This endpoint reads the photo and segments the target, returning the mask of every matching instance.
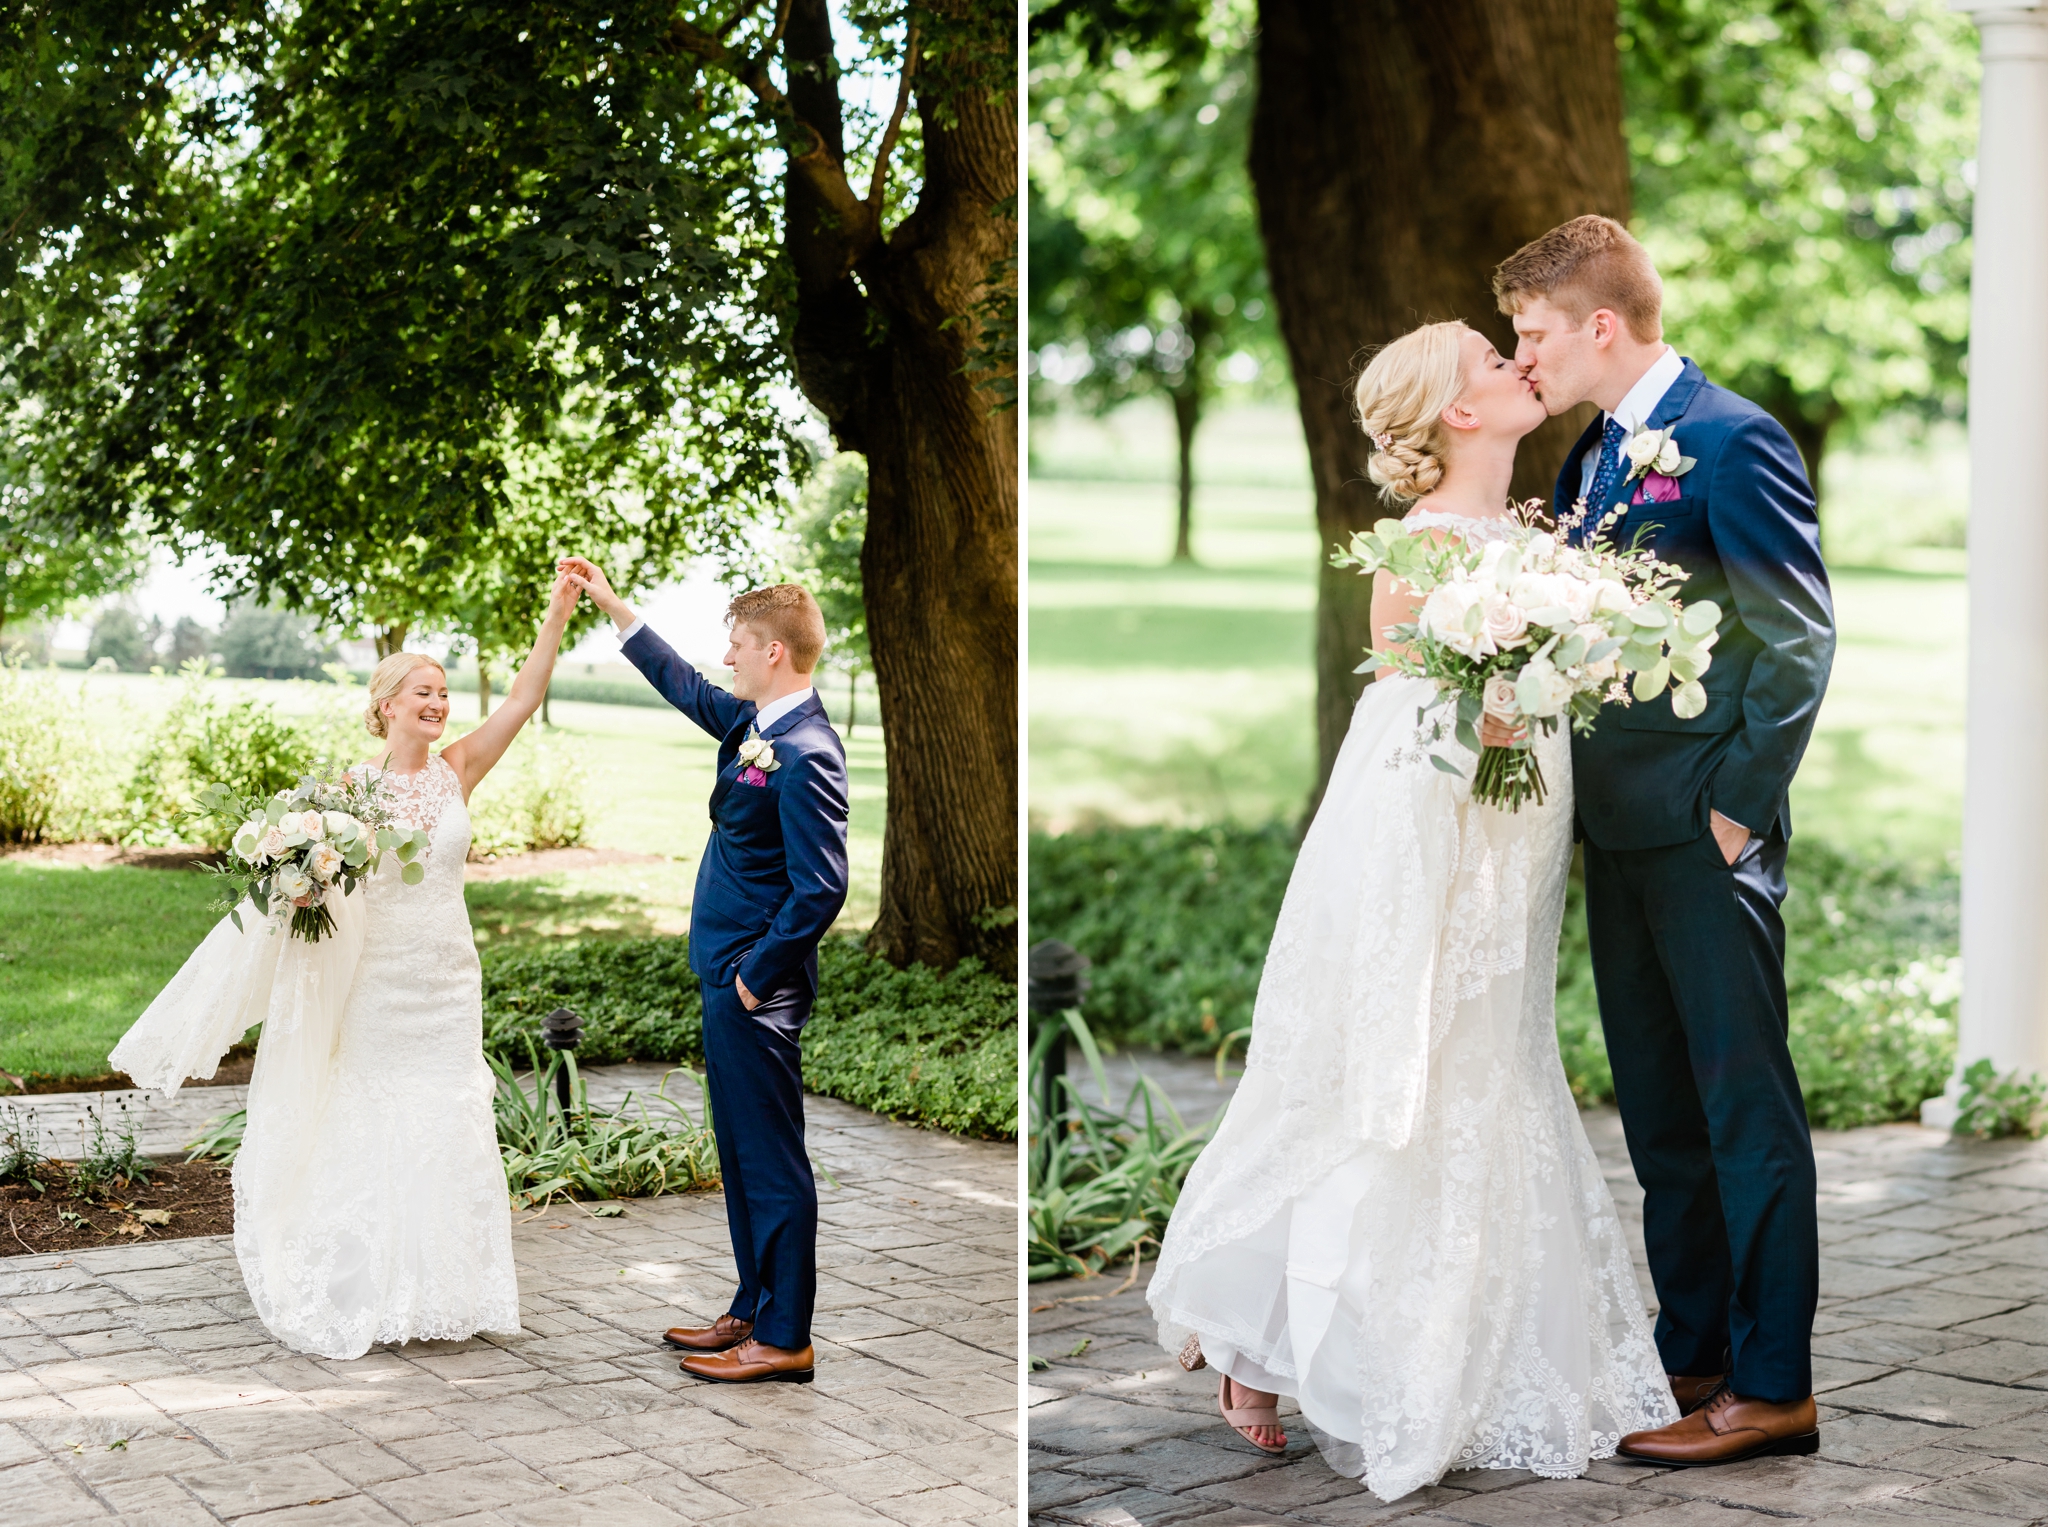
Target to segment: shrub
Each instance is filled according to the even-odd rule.
[[[1030,914],[1032,939],[1059,938],[1079,948],[1094,963],[1084,1013],[1099,1034],[1123,1042],[1194,1051],[1213,1050],[1223,1034],[1249,1024],[1264,958],[1298,846],[1286,827],[1133,827],[1030,837]]]
[[[1978,1060],[1965,1069],[1954,1133],[1982,1138],[2002,1138],[2011,1136],[2040,1137],[2048,1123],[2044,1117],[2044,1104],[2048,1104],[2048,1085],[2037,1073],[2023,1077],[2017,1070],[2001,1075],[1989,1058]]]
[[[480,786],[471,801],[473,851],[485,855],[502,855],[530,850],[576,846],[583,841],[587,824],[584,797],[586,782],[581,764],[568,742],[549,737],[543,729],[528,726]]]
[[[1009,1138],[1017,1133],[1017,989],[968,961],[947,974],[916,965],[900,971],[847,939],[829,939],[820,949],[821,989],[804,1037],[805,1086],[880,1113],[959,1133]],[[577,1054],[583,1065],[639,1060],[702,1063],[702,1009],[696,978],[688,970],[687,938],[659,937],[569,943],[537,953],[483,953],[486,1052],[511,1062],[524,1053],[525,1038],[538,1039],[540,1020],[557,1005],[577,1011],[585,1026]]]
[[[1249,1023],[1260,970],[1293,859],[1292,839],[1277,828],[1118,828],[1031,838],[1032,939],[1062,938],[1091,957],[1093,985],[1082,1009],[1098,1034],[1124,1042],[1212,1053],[1224,1034]],[[1960,981],[1955,875],[1850,856],[1811,836],[1793,841],[1786,906],[1790,1046],[1813,1124],[1835,1129],[1912,1116],[1921,1101],[1941,1091],[1953,1063],[1956,1003]],[[1557,1028],[1567,1078],[1582,1105],[1611,1100],[1613,1089],[1593,985],[1580,876],[1575,866],[1569,890],[1558,974]]]
[[[69,698],[53,674],[29,672],[18,663],[0,663],[0,843],[67,841],[90,835],[95,825],[103,763],[87,713],[83,687]]]
[[[227,702],[210,692],[211,675],[203,660],[185,665],[181,690],[144,747],[131,776],[116,834],[129,844],[159,844],[197,839],[213,849],[225,848],[233,826],[214,817],[190,818],[195,792],[212,782],[225,784],[238,795],[268,795],[291,786],[316,763],[314,750],[301,731],[266,703],[248,698]]]

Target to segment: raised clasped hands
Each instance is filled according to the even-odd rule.
[[[595,604],[622,630],[631,625],[634,619],[633,611],[613,591],[604,573],[585,557],[569,556],[558,561],[558,568],[566,579],[578,589],[589,594]]]

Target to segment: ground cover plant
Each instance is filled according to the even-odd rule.
[[[0,1104],[0,1213],[4,1213],[7,1234],[0,1242],[0,1257],[86,1249],[125,1242],[226,1233],[232,1226],[232,1192],[224,1163],[213,1161],[155,1162],[137,1156],[134,1137],[124,1118],[117,1118],[110,1133],[107,1120],[94,1112],[90,1135],[81,1141],[78,1159],[57,1160],[45,1152],[56,1147],[41,1137],[32,1116],[22,1107]]]
[[[1070,942],[1094,962],[1083,1011],[1098,1036],[1121,1043],[1213,1054],[1228,1034],[1249,1024],[1259,973],[1293,860],[1292,834],[1280,826],[1111,827],[1031,838],[1031,938]],[[1940,1092],[1953,1064],[1956,1002],[1960,985],[1956,877],[1907,863],[1852,857],[1817,837],[1793,839],[1786,908],[1792,1049],[1813,1123],[1836,1129],[1913,1116],[1921,1100]],[[1574,872],[1559,963],[1558,1031],[1567,1076],[1582,1105],[1612,1100],[1612,1081],[1597,1018],[1579,877]]]
[[[899,970],[847,938],[833,938],[820,948],[820,993],[803,1038],[805,1087],[879,1113],[958,1133],[1004,1138],[1016,1135],[1017,989],[969,960],[945,974],[919,965]],[[686,936],[583,941],[533,950],[487,951],[484,960],[485,1045],[490,1054],[510,1062],[554,1007],[568,1007],[585,1020],[577,1057],[588,1066],[636,1059],[702,1064],[702,1011],[696,979],[689,971]]]

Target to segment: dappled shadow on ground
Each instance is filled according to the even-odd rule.
[[[478,947],[531,944],[564,937],[641,937],[686,931],[687,918],[670,907],[647,903],[629,892],[589,888],[566,874],[475,881],[465,885],[465,898]]]

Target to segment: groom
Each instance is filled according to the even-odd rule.
[[[743,592],[728,608],[731,643],[723,661],[735,674],[730,694],[707,681],[615,596],[601,570],[573,556],[559,566],[615,622],[625,654],[663,697],[720,742],[709,812],[714,826],[700,865],[692,906],[689,955],[702,989],[706,1076],[739,1286],[728,1311],[708,1327],[670,1329],[663,1341],[685,1352],[682,1371],[714,1383],[811,1382],[814,1362],[810,1331],[815,1295],[816,1188],[804,1141],[800,1038],[819,984],[816,948],[846,900],[848,795],[844,751],[810,682],[826,637],[823,616],[810,593],[793,584]]]
[[[1572,742],[1578,831],[1583,840],[1588,922],[1599,1005],[1628,1146],[1643,1190],[1646,1246],[1660,1306],[1655,1335],[1683,1419],[1621,1440],[1623,1457],[1692,1466],[1818,1449],[1809,1349],[1817,1292],[1816,1172],[1799,1083],[1788,1051],[1783,922],[1789,786],[1813,728],[1834,653],[1833,619],[1812,490],[1789,434],[1762,409],[1713,383],[1661,339],[1661,283],[1646,251],[1615,221],[1588,215],[1551,230],[1499,266],[1493,288],[1518,333],[1517,363],[1553,415],[1589,400],[1603,410],[1566,457],[1552,503],[1579,541],[1620,504],[1607,535],[1620,546],[1635,539],[1688,573],[1681,600],[1712,600],[1724,611],[1699,716],[1678,718],[1667,699],[1605,710],[1594,733]],[[1676,477],[1635,471],[1625,446],[1635,432],[1669,430],[1693,465]]]

